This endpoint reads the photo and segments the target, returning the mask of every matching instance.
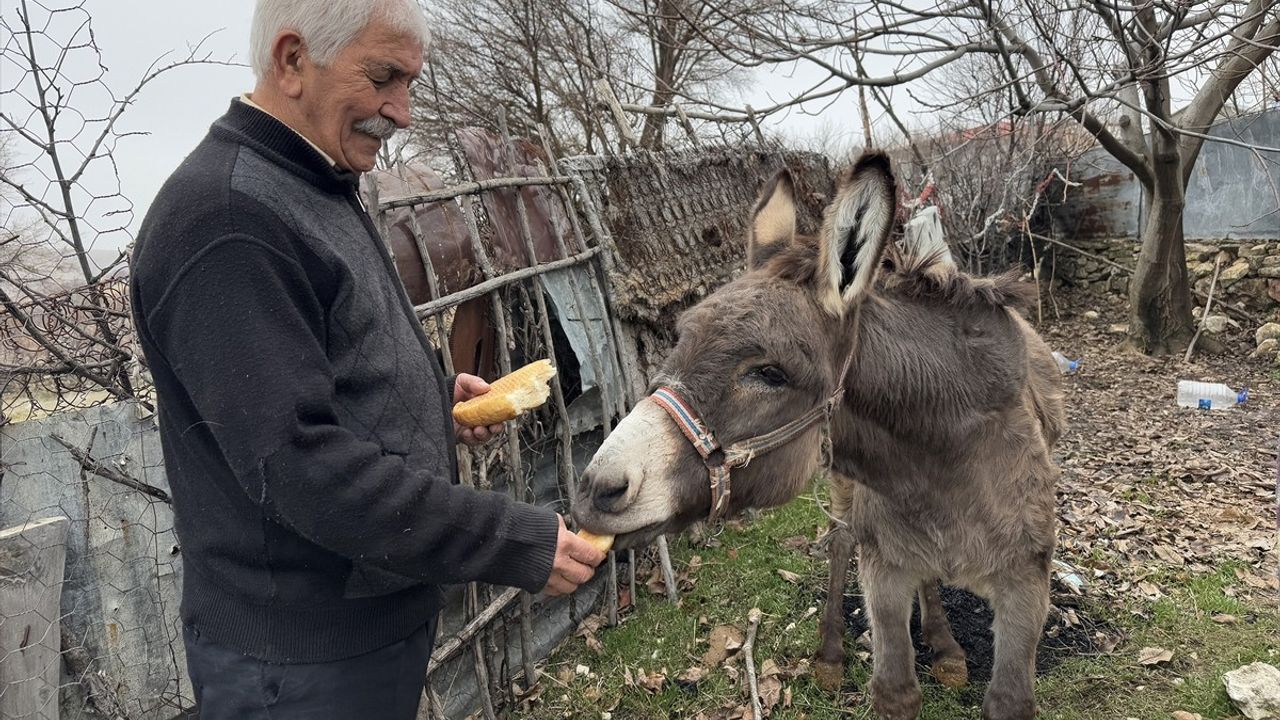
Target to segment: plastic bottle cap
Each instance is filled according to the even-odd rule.
[[[1244,404],[1247,402],[1249,393],[1246,387],[1239,392],[1237,396],[1237,400],[1238,404]]]
[[[1075,360],[1071,360],[1068,364],[1068,369],[1073,372],[1077,370],[1079,366],[1079,361]]]

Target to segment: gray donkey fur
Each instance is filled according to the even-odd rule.
[[[995,664],[982,711],[989,720],[1029,719],[1036,713],[1033,692],[1035,651],[1048,611],[1050,566],[1055,541],[1054,486],[1057,475],[1049,451],[1064,429],[1059,374],[1048,348],[1018,313],[1029,295],[1013,275],[979,280],[960,273],[937,248],[886,249],[896,207],[894,180],[884,155],[867,154],[857,162],[829,207],[820,234],[806,237],[795,231],[794,188],[785,171],[767,185],[755,210],[746,273],[689,310],[679,321],[680,340],[653,384],[677,388],[725,444],[770,431],[821,402],[835,389],[845,358],[852,353],[843,404],[832,416],[832,506],[842,525],[831,546],[831,577],[818,654],[818,678],[825,686],[840,686],[844,661],[841,598],[854,546],[873,639],[872,703],[879,717],[889,720],[916,718],[922,706],[909,630],[912,599],[919,594],[925,638],[935,652],[934,675],[952,687],[967,682],[964,653],[952,636],[938,597],[938,581],[966,588],[990,600],[994,610]],[[662,411],[643,400],[610,436],[585,473],[572,511],[581,526],[618,535],[617,548],[643,544],[658,534],[678,531],[707,515],[710,503],[705,465]],[[731,511],[778,505],[800,494],[819,467],[820,430],[815,428],[732,473]]]

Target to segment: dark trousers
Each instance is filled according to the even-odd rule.
[[[435,618],[406,639],[374,651],[344,660],[307,664],[277,664],[261,661],[203,637],[193,628],[183,627],[187,661],[201,720],[415,720],[436,630]]]

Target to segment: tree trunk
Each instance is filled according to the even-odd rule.
[[[1141,233],[1141,247],[1130,287],[1130,340],[1136,349],[1147,354],[1166,354],[1182,352],[1192,334],[1191,296],[1187,273],[1183,232],[1183,199],[1180,187],[1177,197],[1156,197],[1150,203]]]

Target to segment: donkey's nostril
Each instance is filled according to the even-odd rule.
[[[620,485],[615,487],[601,488],[597,489],[593,499],[593,504],[597,510],[608,513],[618,511],[626,494],[627,489],[625,485]]]
[[[616,513],[623,509],[629,485],[629,473],[621,473],[605,477],[597,476],[592,479],[592,503],[596,510],[603,513]]]

